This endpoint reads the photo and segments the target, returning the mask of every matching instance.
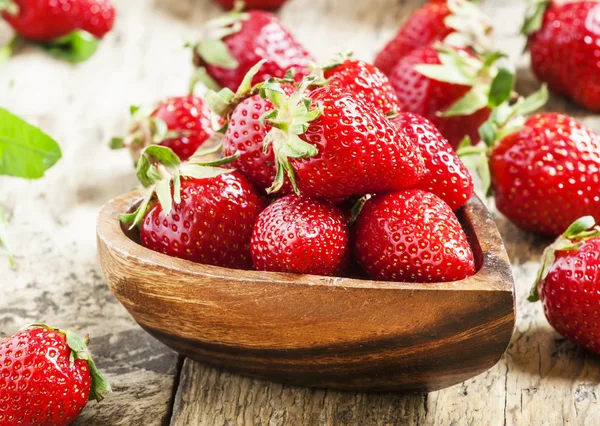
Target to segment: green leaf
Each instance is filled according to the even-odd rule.
[[[206,63],[228,69],[236,69],[239,65],[238,61],[232,56],[225,42],[224,41],[217,39],[211,40],[201,40],[196,46],[196,51],[198,54]]]
[[[156,182],[155,187],[155,192],[162,207],[164,214],[168,216],[171,213],[173,205],[173,197],[171,191],[171,179],[161,179]]]
[[[0,246],[3,246],[7,253],[10,266],[13,267],[15,266],[14,260],[12,254],[8,240],[7,219],[4,210],[0,204]]]
[[[543,84],[539,90],[535,92],[531,95],[523,99],[517,106],[517,114],[522,115],[526,115],[531,113],[537,110],[545,105],[549,97],[549,93],[546,84]]]
[[[154,195],[154,190],[153,188],[148,191],[139,207],[132,213],[119,214],[119,218],[122,223],[129,225],[129,229],[132,229],[140,223],[141,223],[145,216],[149,207],[151,201]]]
[[[224,88],[217,92],[210,90],[206,92],[204,97],[210,109],[217,115],[223,117],[230,111],[231,106],[231,102],[235,96],[234,92],[227,88]]]
[[[0,0],[0,13],[5,12],[11,15],[16,16],[19,12],[19,7],[15,1],[13,0]]]
[[[30,179],[37,179],[42,177],[45,171],[54,165],[62,156],[60,148],[56,141],[40,130],[0,107],[0,175],[6,175]]]
[[[181,161],[177,155],[169,148],[164,146],[156,145],[150,145],[144,149],[143,154],[153,159],[166,167],[170,169],[174,169],[180,166]]]
[[[495,123],[491,120],[488,120],[482,124],[478,130],[479,134],[481,138],[487,146],[492,146],[495,142],[497,138],[497,133],[498,129]]]
[[[92,34],[79,30],[73,32],[66,36],[48,43],[36,42],[35,44],[52,56],[57,58],[74,64],[83,62],[90,58],[97,50],[99,42]]]
[[[420,64],[413,67],[416,71],[425,76],[434,80],[456,84],[463,85],[471,85],[475,82],[473,77],[462,72],[460,69],[443,65]]]
[[[129,110],[132,117],[136,115],[137,113],[141,108],[139,105],[130,105]]]
[[[236,96],[239,97],[243,96],[251,91],[252,87],[252,81],[260,69],[266,61],[266,59],[262,59],[253,66],[245,75],[241,83],[236,92]]]
[[[591,228],[595,225],[595,221],[594,217],[590,216],[585,216],[580,218],[570,225],[563,235],[566,238],[570,238],[575,237],[579,234]]]
[[[495,78],[493,79],[488,96],[488,106],[492,108],[498,106],[508,100],[514,87],[515,79],[515,75],[512,71],[505,68],[500,68]]]
[[[11,41],[4,46],[0,48],[0,65],[6,62],[13,54],[20,44],[24,42],[24,40],[20,35],[15,35],[11,40]]]
[[[197,179],[212,178],[226,173],[230,173],[234,171],[234,169],[227,169],[219,167],[215,167],[207,166],[196,164],[188,163],[184,163],[181,168],[181,175],[187,177],[195,178]]]
[[[550,3],[550,0],[535,0],[531,1],[526,13],[526,17],[521,29],[521,34],[529,35],[539,30],[542,26],[544,15],[546,10]]]
[[[487,94],[482,91],[480,87],[473,87],[470,91],[465,94],[462,98],[457,101],[447,110],[439,114],[444,117],[447,117],[472,114],[481,109],[487,106],[488,102]]]
[[[205,67],[199,67],[195,69],[191,78],[189,87],[188,91],[190,94],[194,94],[197,83],[201,83],[208,89],[217,92],[222,89],[221,85],[214,79],[209,75]]]

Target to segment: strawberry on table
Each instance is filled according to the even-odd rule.
[[[254,10],[246,12],[233,11],[208,23],[207,27],[212,31],[214,38],[200,40],[194,47],[194,62],[196,66],[206,70],[207,77],[212,80],[208,83],[211,87],[217,84],[235,91],[241,84],[244,77],[253,66],[261,60],[265,59],[265,64],[254,77],[253,84],[262,82],[271,77],[283,78],[288,70],[292,68],[296,71],[297,80],[310,73],[309,64],[314,59],[272,13]]]
[[[493,146],[489,160],[493,189],[498,209],[519,227],[536,233],[553,236],[560,235],[577,218],[588,215],[600,218],[600,137],[591,130],[567,115],[556,113],[544,113],[532,116],[524,124],[523,128],[504,137]]]
[[[354,253],[359,264],[374,279],[411,282],[441,282],[461,280],[475,273],[474,257],[466,236],[451,208],[442,200],[435,195],[418,189],[414,189],[377,196],[367,202],[358,216],[355,227]]]
[[[572,341],[600,355],[600,336],[598,328],[598,307],[600,303],[600,227],[595,225],[594,217],[586,216],[575,221],[544,253],[541,267],[529,298],[533,303],[541,299],[547,320],[560,334]]]
[[[115,17],[115,10],[110,0],[3,0],[0,4],[0,11],[4,10],[2,16],[15,30],[19,34],[28,39],[44,42],[51,41],[63,37],[76,30],[84,30],[98,38],[101,38],[112,29]]]
[[[350,54],[341,54],[323,68],[324,76],[329,84],[344,88],[350,91],[360,98],[376,107],[385,114],[401,110],[397,96],[386,75],[376,67],[370,64],[360,60],[352,59]]]
[[[446,39],[460,46],[465,46],[475,44],[486,44],[485,39],[491,28],[486,17],[480,11],[477,6],[465,0],[441,0],[433,2],[426,3],[411,14],[408,19],[393,38],[376,57],[375,65],[385,73],[389,74],[399,60],[417,48],[429,45],[434,42]]]
[[[420,115],[431,121],[455,149],[466,135],[475,143],[480,141],[478,129],[489,117],[491,109],[503,102],[510,96],[514,78],[513,73],[505,68],[497,69],[493,64],[503,56],[494,52],[482,58],[464,49],[455,49],[449,46],[438,45],[418,48],[402,58],[396,65],[388,77],[398,96],[401,111],[412,112]]]
[[[429,120],[416,114],[410,113],[401,113],[391,119],[398,129],[411,138],[420,151],[425,163],[426,172],[423,178],[415,187],[435,194],[443,200],[455,211],[464,205],[473,194],[473,182],[469,171],[459,158],[448,142]]]
[[[102,401],[104,392],[110,392],[110,386],[97,369],[87,348],[88,338],[83,339],[75,333],[54,328],[44,325],[36,325],[17,333],[0,342],[0,425],[66,426],[71,424],[90,400]]]
[[[309,77],[305,79],[293,95],[288,97],[276,81],[270,80],[261,87],[261,96],[270,100],[276,108],[264,115],[264,122],[272,127],[267,136],[267,142],[273,145],[277,178],[267,192],[276,193],[283,185],[287,175],[295,191],[312,197],[333,200],[341,200],[351,196],[397,190],[415,185],[421,178],[424,172],[424,164],[417,147],[387,119],[385,115],[348,90],[332,85],[321,87],[305,95],[306,88],[315,80]]]
[[[259,216],[254,229],[251,242],[251,253],[255,269],[268,271],[331,275],[338,274],[349,259],[349,232],[346,220],[342,212],[331,203],[293,194],[278,200],[265,209]]]
[[[577,103],[592,111],[600,111],[600,63],[597,56],[600,43],[600,3],[596,1],[580,1],[564,2],[545,0],[547,1],[537,1],[531,6],[522,31],[528,35],[532,69],[539,80],[547,83],[551,90],[571,98]]]
[[[128,147],[133,158],[136,163],[141,151],[147,146],[154,144],[159,144],[173,150],[183,162],[194,154],[215,132],[211,124],[211,113],[210,109],[203,99],[192,95],[167,98],[159,103],[150,114],[145,114],[139,107],[131,107],[132,118],[128,127],[128,135],[123,138],[113,138],[111,144],[113,148]]]
[[[199,152],[187,163],[181,164],[179,158],[168,148],[156,145],[145,148],[138,163],[137,174],[141,182],[149,191],[137,210],[130,214],[121,214],[121,220],[132,227],[139,224],[141,244],[154,251],[200,263],[239,269],[250,269],[252,265],[249,247],[254,223],[264,207],[264,201],[250,183],[240,174],[232,169],[226,169],[218,166],[231,161],[236,157],[201,163]]]

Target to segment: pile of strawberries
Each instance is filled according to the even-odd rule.
[[[540,1],[530,7],[523,31],[528,34],[534,72],[546,84],[525,99],[515,92],[515,72],[502,53],[490,49],[490,24],[475,4],[465,0],[430,1],[417,10],[377,56],[374,65],[342,54],[327,64],[317,67],[313,58],[271,12],[235,10],[208,25],[211,35],[193,46],[196,77],[211,89],[202,98],[192,95],[167,100],[148,114],[135,113],[128,135],[115,144],[131,148],[141,182],[149,191],[138,211],[121,217],[129,226],[139,225],[141,244],[156,251],[197,262],[233,268],[359,277],[395,281],[432,282],[461,280],[475,273],[476,265],[467,238],[454,214],[473,194],[472,170],[483,194],[492,194],[499,210],[518,227],[543,235],[562,237],[545,256],[553,261],[555,249],[576,258],[588,241],[597,242],[599,236],[589,217],[600,217],[600,136],[564,113],[534,113],[547,102],[548,87],[593,110],[598,110],[598,63],[591,59],[600,37],[590,29],[600,6],[591,0],[562,4]],[[565,302],[554,303],[556,291],[539,291],[549,311],[565,313]],[[597,286],[600,281],[599,261],[589,261],[585,274]],[[539,288],[549,287],[551,261],[540,275]],[[569,231],[571,223],[587,224],[589,228]]]

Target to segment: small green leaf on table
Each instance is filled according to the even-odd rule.
[[[0,175],[6,175],[30,179],[38,179],[61,158],[62,154],[59,146],[56,141],[36,127],[31,125],[3,108],[0,108]]]
[[[73,32],[66,36],[47,43],[34,43],[39,47],[52,56],[57,58],[74,64],[83,62],[90,58],[96,52],[98,45],[98,41],[92,34],[79,30]]]

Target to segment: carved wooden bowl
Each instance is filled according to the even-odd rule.
[[[112,291],[133,317],[146,331],[179,353],[196,360],[246,375],[303,386],[359,391],[435,390],[461,382],[487,370],[499,360],[511,338],[515,317],[512,273],[502,240],[484,205],[475,196],[457,214],[473,248],[478,268],[474,276],[460,282],[428,284],[382,282],[344,278],[235,270],[198,264],[164,255],[142,247],[133,235],[121,227],[116,214],[130,210],[141,195],[138,191],[113,199],[101,209],[97,231],[99,259],[107,281]]]

